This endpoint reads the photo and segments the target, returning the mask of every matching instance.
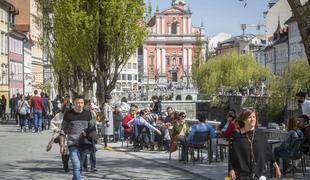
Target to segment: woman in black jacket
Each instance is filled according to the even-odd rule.
[[[259,179],[263,174],[263,170],[265,165],[268,161],[272,162],[275,169],[276,177],[280,179],[281,172],[279,167],[276,162],[266,137],[263,131],[256,129],[257,125],[257,118],[256,111],[252,108],[244,108],[240,113],[237,120],[239,125],[239,130],[238,130],[232,134],[231,144],[229,152],[229,164],[228,162],[229,170],[229,174],[232,179],[251,180]]]

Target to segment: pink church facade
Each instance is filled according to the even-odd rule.
[[[173,82],[181,82],[186,80],[184,79],[192,76],[192,65],[194,62],[195,45],[197,42],[197,36],[200,36],[201,40],[205,43],[204,31],[204,27],[194,27],[192,24],[192,13],[186,8],[185,3],[180,2],[162,11],[157,10],[155,14],[148,23],[150,35],[143,45],[143,78],[144,82],[159,84],[165,84]],[[205,60],[205,45],[203,45],[200,55]]]

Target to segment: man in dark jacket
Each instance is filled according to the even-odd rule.
[[[309,153],[310,143],[310,130],[309,119],[307,115],[300,115],[298,118],[298,125],[304,136],[303,145],[302,149],[304,154],[308,154]]]
[[[81,180],[81,165],[79,156],[81,152],[81,147],[79,146],[80,138],[85,136],[89,133],[95,128],[96,122],[94,118],[92,118],[91,112],[83,109],[84,107],[84,97],[82,96],[76,96],[74,99],[74,109],[70,110],[69,111],[65,113],[64,118],[62,124],[62,132],[60,138],[60,150],[61,154],[63,154],[65,149],[64,144],[64,136],[67,135],[68,141],[68,147],[73,169],[73,180]]]

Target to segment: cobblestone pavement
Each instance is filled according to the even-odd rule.
[[[185,164],[178,161],[178,152],[172,154],[172,160],[169,160],[169,153],[161,151],[147,151],[133,152],[130,148],[122,147],[121,142],[109,144],[114,147],[112,151],[102,150],[102,145],[98,144],[98,150],[96,154],[97,158],[97,167],[98,171],[96,173],[84,172],[82,178],[86,180],[97,179],[133,179],[137,180],[166,179],[210,179],[219,180],[223,179],[227,173],[227,161],[221,162],[214,162],[210,164],[205,160],[203,164],[197,163],[194,165],[191,163]],[[19,132],[17,125],[6,125],[0,124],[0,179],[12,179],[17,180],[36,179],[40,180],[61,179],[72,179],[72,172],[66,173],[62,170],[61,158],[59,154],[59,148],[56,143],[50,152],[45,151],[46,145],[52,134],[50,131],[44,131],[40,133],[30,133],[32,132],[23,133]],[[291,174],[281,179],[309,179],[310,172],[308,167],[305,178],[298,172],[293,178]]]
[[[45,152],[46,145],[52,134],[48,131],[44,131],[40,133],[24,133],[18,132],[18,127],[15,125],[0,125],[0,179],[19,179],[23,180],[30,179],[36,179],[40,180],[49,179],[71,179],[71,173],[64,173],[62,169],[61,157],[58,155],[59,149],[56,143],[54,146],[50,152]],[[205,179],[199,175],[184,171],[167,164],[157,163],[154,161],[139,157],[123,151],[114,151],[98,150],[96,154],[97,156],[97,167],[98,171],[95,173],[83,173],[83,179],[134,179],[138,180],[155,179]]]

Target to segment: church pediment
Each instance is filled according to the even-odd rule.
[[[171,7],[162,11],[156,14],[192,14],[187,11],[179,7],[175,6]]]

